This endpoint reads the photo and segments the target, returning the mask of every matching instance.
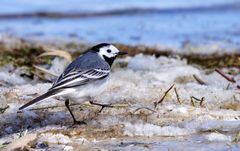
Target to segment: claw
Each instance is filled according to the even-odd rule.
[[[75,120],[73,124],[74,125],[87,125],[87,123],[83,121],[77,121]]]

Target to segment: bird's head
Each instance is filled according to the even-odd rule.
[[[91,48],[91,50],[95,51],[97,54],[111,66],[113,62],[116,58],[118,56],[128,54],[125,52],[120,52],[114,45],[106,43],[102,43],[100,44],[99,44]]]

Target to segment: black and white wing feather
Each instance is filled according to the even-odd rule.
[[[110,72],[110,70],[103,69],[97,68],[95,69],[91,69],[83,71],[82,70],[76,71],[71,71],[67,73],[63,73],[55,82],[50,90],[53,90],[77,87],[82,85],[90,83],[94,81],[102,79],[108,76]]]
[[[110,72],[110,68],[109,64],[102,60],[99,55],[98,55],[94,52],[90,50],[88,52],[81,56],[76,59],[70,64],[68,66],[65,70],[54,83],[52,87],[44,94],[30,101],[18,109],[20,109],[21,110],[25,108],[42,100],[53,97],[59,94],[66,88],[71,88],[80,86],[93,82],[97,80],[100,80],[107,77],[108,76]]]

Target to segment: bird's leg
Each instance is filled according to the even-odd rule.
[[[78,125],[83,124],[87,124],[83,121],[77,121],[74,116],[69,106],[69,100],[68,98],[65,102],[65,105],[70,113],[73,119],[74,124],[80,124]]]
[[[110,108],[115,107],[110,104],[103,104],[97,103],[91,100],[90,102],[89,100],[90,104],[94,105],[101,106],[101,110],[100,108],[99,113],[106,107],[112,107]]]

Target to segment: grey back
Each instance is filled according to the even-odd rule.
[[[76,59],[70,64],[67,67],[64,72],[64,74],[65,74],[73,70],[78,70],[82,71],[91,69],[96,68],[98,68],[106,70],[110,70],[110,67],[107,62],[106,62],[101,58],[100,57],[96,52],[92,51],[89,51],[80,56]]]

